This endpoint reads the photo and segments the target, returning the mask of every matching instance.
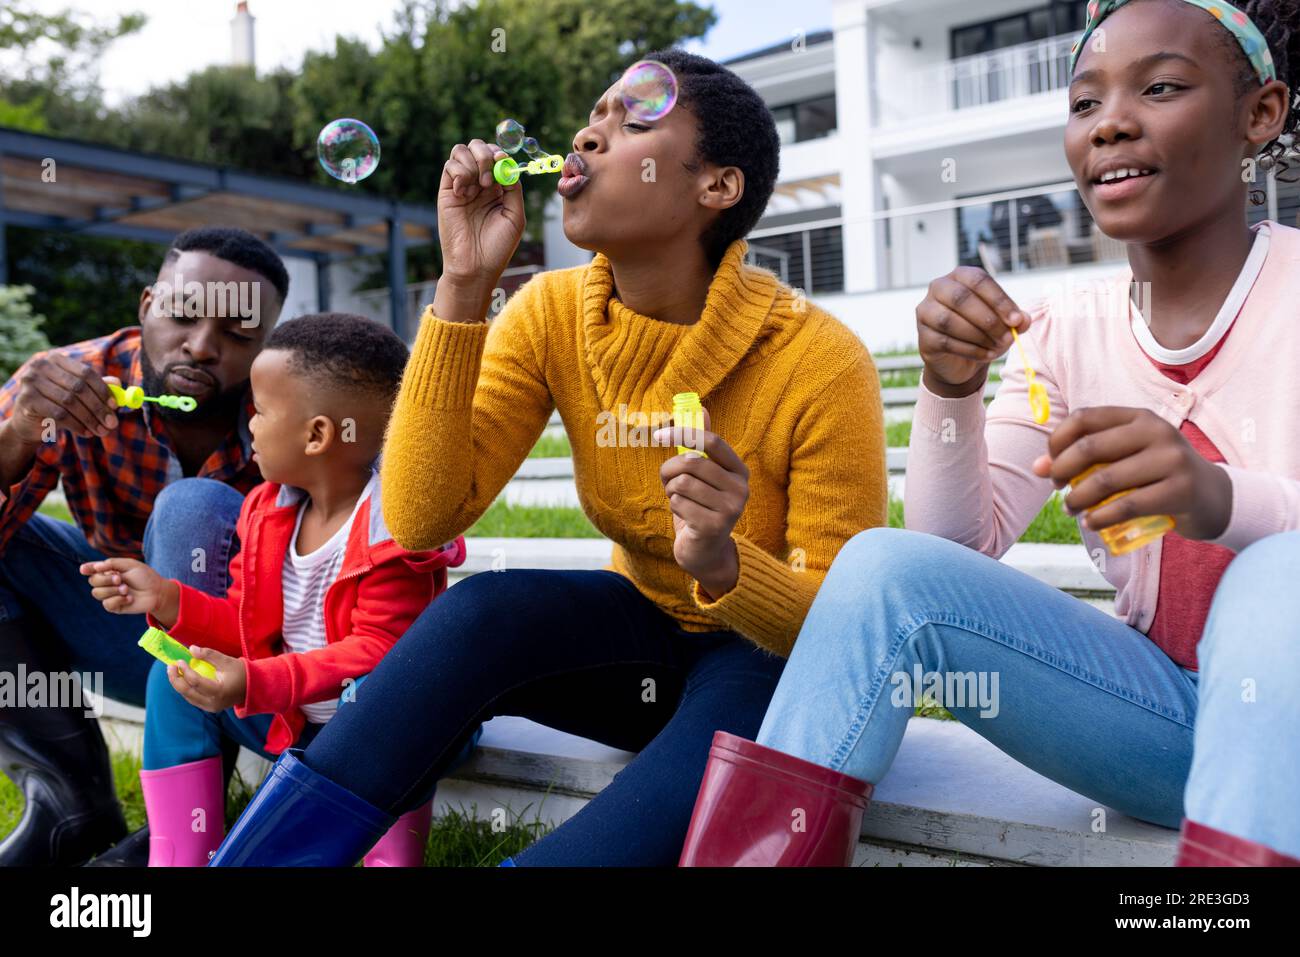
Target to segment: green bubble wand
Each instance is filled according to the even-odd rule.
[[[107,385],[119,407],[130,409],[140,409],[145,402],[152,402],[164,407],[186,412],[195,411],[198,402],[193,397],[167,394],[155,397],[146,395],[140,386],[123,387],[115,383],[108,382]]]

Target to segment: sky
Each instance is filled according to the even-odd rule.
[[[231,22],[236,6],[234,0],[29,0],[29,5],[42,12],[54,12],[71,6],[106,22],[125,12],[138,11],[147,15],[148,23],[140,32],[116,42],[104,56],[99,77],[109,103],[116,104],[153,86],[179,79],[206,66],[231,62]],[[377,46],[382,28],[390,25],[398,0],[248,0],[256,25],[256,65],[259,71],[298,64],[306,50],[331,48],[336,34],[351,35]],[[702,42],[691,43],[687,48],[715,59],[724,59],[831,26],[831,0],[711,0],[719,21]]]

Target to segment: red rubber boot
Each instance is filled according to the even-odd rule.
[[[861,820],[873,789],[872,784],[719,730],[713,742],[679,864],[684,867],[739,866],[849,866],[859,837]]]
[[[1180,843],[1175,867],[1223,866],[1278,867],[1300,867],[1300,859],[1282,854],[1265,845],[1229,834],[1185,818],[1182,823]]]

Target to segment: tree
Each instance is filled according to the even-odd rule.
[[[36,352],[50,348],[50,342],[41,329],[44,320],[42,316],[34,313],[28,299],[34,291],[31,286],[0,286],[0,380],[8,380],[27,358]]]

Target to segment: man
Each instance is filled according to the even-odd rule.
[[[147,626],[144,615],[116,616],[103,611],[78,570],[82,563],[116,555],[142,558],[162,573],[216,594],[225,594],[228,561],[238,545],[233,531],[243,497],[262,478],[250,455],[248,421],[253,413],[248,371],[285,300],[289,277],[277,253],[244,230],[212,227],[183,232],[168,250],[155,284],[141,291],[137,326],[33,356],[0,390],[0,680],[8,672],[19,695],[12,703],[0,698],[0,766],[25,795],[24,817],[0,846],[0,866],[80,864],[120,842],[108,862],[143,863],[147,858],[147,831],[121,841],[127,830],[114,791],[108,752],[97,721],[81,701],[25,701],[22,678],[82,673],[101,677],[104,696],[142,706],[151,658],[135,644]],[[146,395],[180,394],[197,400],[192,412],[147,403],[139,411],[116,408],[105,380],[142,386]],[[37,507],[61,480],[75,526],[37,514]]]

